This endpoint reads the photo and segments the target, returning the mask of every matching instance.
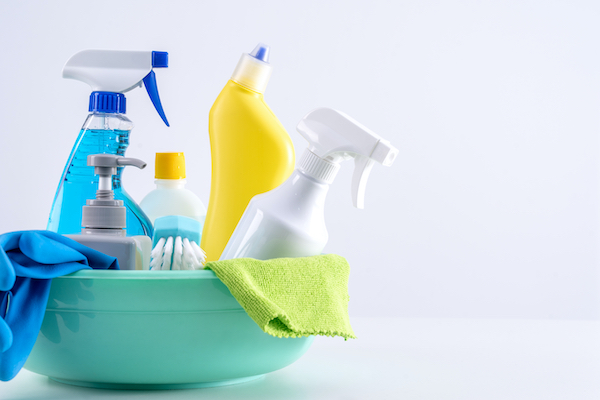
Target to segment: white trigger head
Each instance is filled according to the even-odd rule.
[[[355,158],[355,168],[352,180],[352,197],[354,206],[362,209],[364,205],[364,198],[367,180],[374,162],[390,167],[399,151],[385,140],[347,115],[339,111],[327,108],[317,108],[306,115],[297,126],[298,132],[310,142],[305,157],[300,161],[299,169],[316,179],[327,184],[331,183],[337,172],[338,164],[343,161],[351,158]]]

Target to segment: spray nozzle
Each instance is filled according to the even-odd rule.
[[[75,54],[68,60],[63,69],[63,78],[78,80],[89,84],[92,88],[93,92],[90,98],[90,111],[94,111],[118,113],[125,113],[125,99],[122,94],[144,84],[152,102],[165,124],[169,125],[160,100],[157,87],[155,74],[152,68],[168,68],[168,53],[155,51],[124,51],[102,50],[85,50]]]
[[[299,123],[297,127],[298,132],[309,142],[309,146],[299,164],[300,169],[311,176],[328,184],[332,182],[339,169],[339,162],[352,158],[356,161],[352,182],[352,197],[354,206],[358,208],[364,208],[364,196],[368,177],[374,163],[377,162],[390,167],[399,151],[385,140],[342,112],[328,108],[317,108],[306,115]]]

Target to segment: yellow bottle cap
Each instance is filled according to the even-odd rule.
[[[170,153],[156,153],[155,164],[155,179],[182,179],[186,178],[185,163],[184,152],[172,152]]]

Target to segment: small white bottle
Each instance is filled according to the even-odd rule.
[[[147,194],[139,205],[149,218],[153,224],[157,218],[172,215],[178,215],[188,217],[199,221],[202,229],[206,216],[206,208],[202,201],[192,192],[185,188],[186,180],[186,173],[184,153],[180,152],[173,152],[169,153],[156,153],[155,164],[155,177],[156,189]]]
[[[329,186],[333,181],[340,167],[339,162],[354,158],[355,168],[352,184],[352,199],[355,207],[362,208],[367,178],[375,161],[389,167],[392,164],[398,152],[392,145],[345,114],[335,110],[326,108],[318,108],[305,116],[298,125],[297,131],[309,141],[309,146],[298,163],[296,170],[282,185],[268,192],[257,195],[251,200],[225,248],[221,256],[221,260],[236,258],[253,258],[263,260],[285,257],[306,257],[320,254],[326,245],[328,238],[324,217],[324,205]]]
[[[114,193],[112,189],[112,178],[117,172],[117,167],[134,166],[142,169],[147,165],[141,160],[108,154],[97,154],[88,156],[86,165],[94,167],[94,173],[100,177],[95,199],[88,199],[82,210],[81,234],[64,235],[88,247],[117,258],[121,270],[135,270],[148,269],[150,261],[151,240],[148,236],[142,235],[126,237],[126,209],[123,205],[123,200],[114,200]]]

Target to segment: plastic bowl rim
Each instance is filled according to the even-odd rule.
[[[133,270],[82,270],[53,279],[122,279],[135,280],[139,279],[148,280],[169,280],[192,279],[218,279],[213,270],[197,270],[191,271],[187,270],[165,271]]]

